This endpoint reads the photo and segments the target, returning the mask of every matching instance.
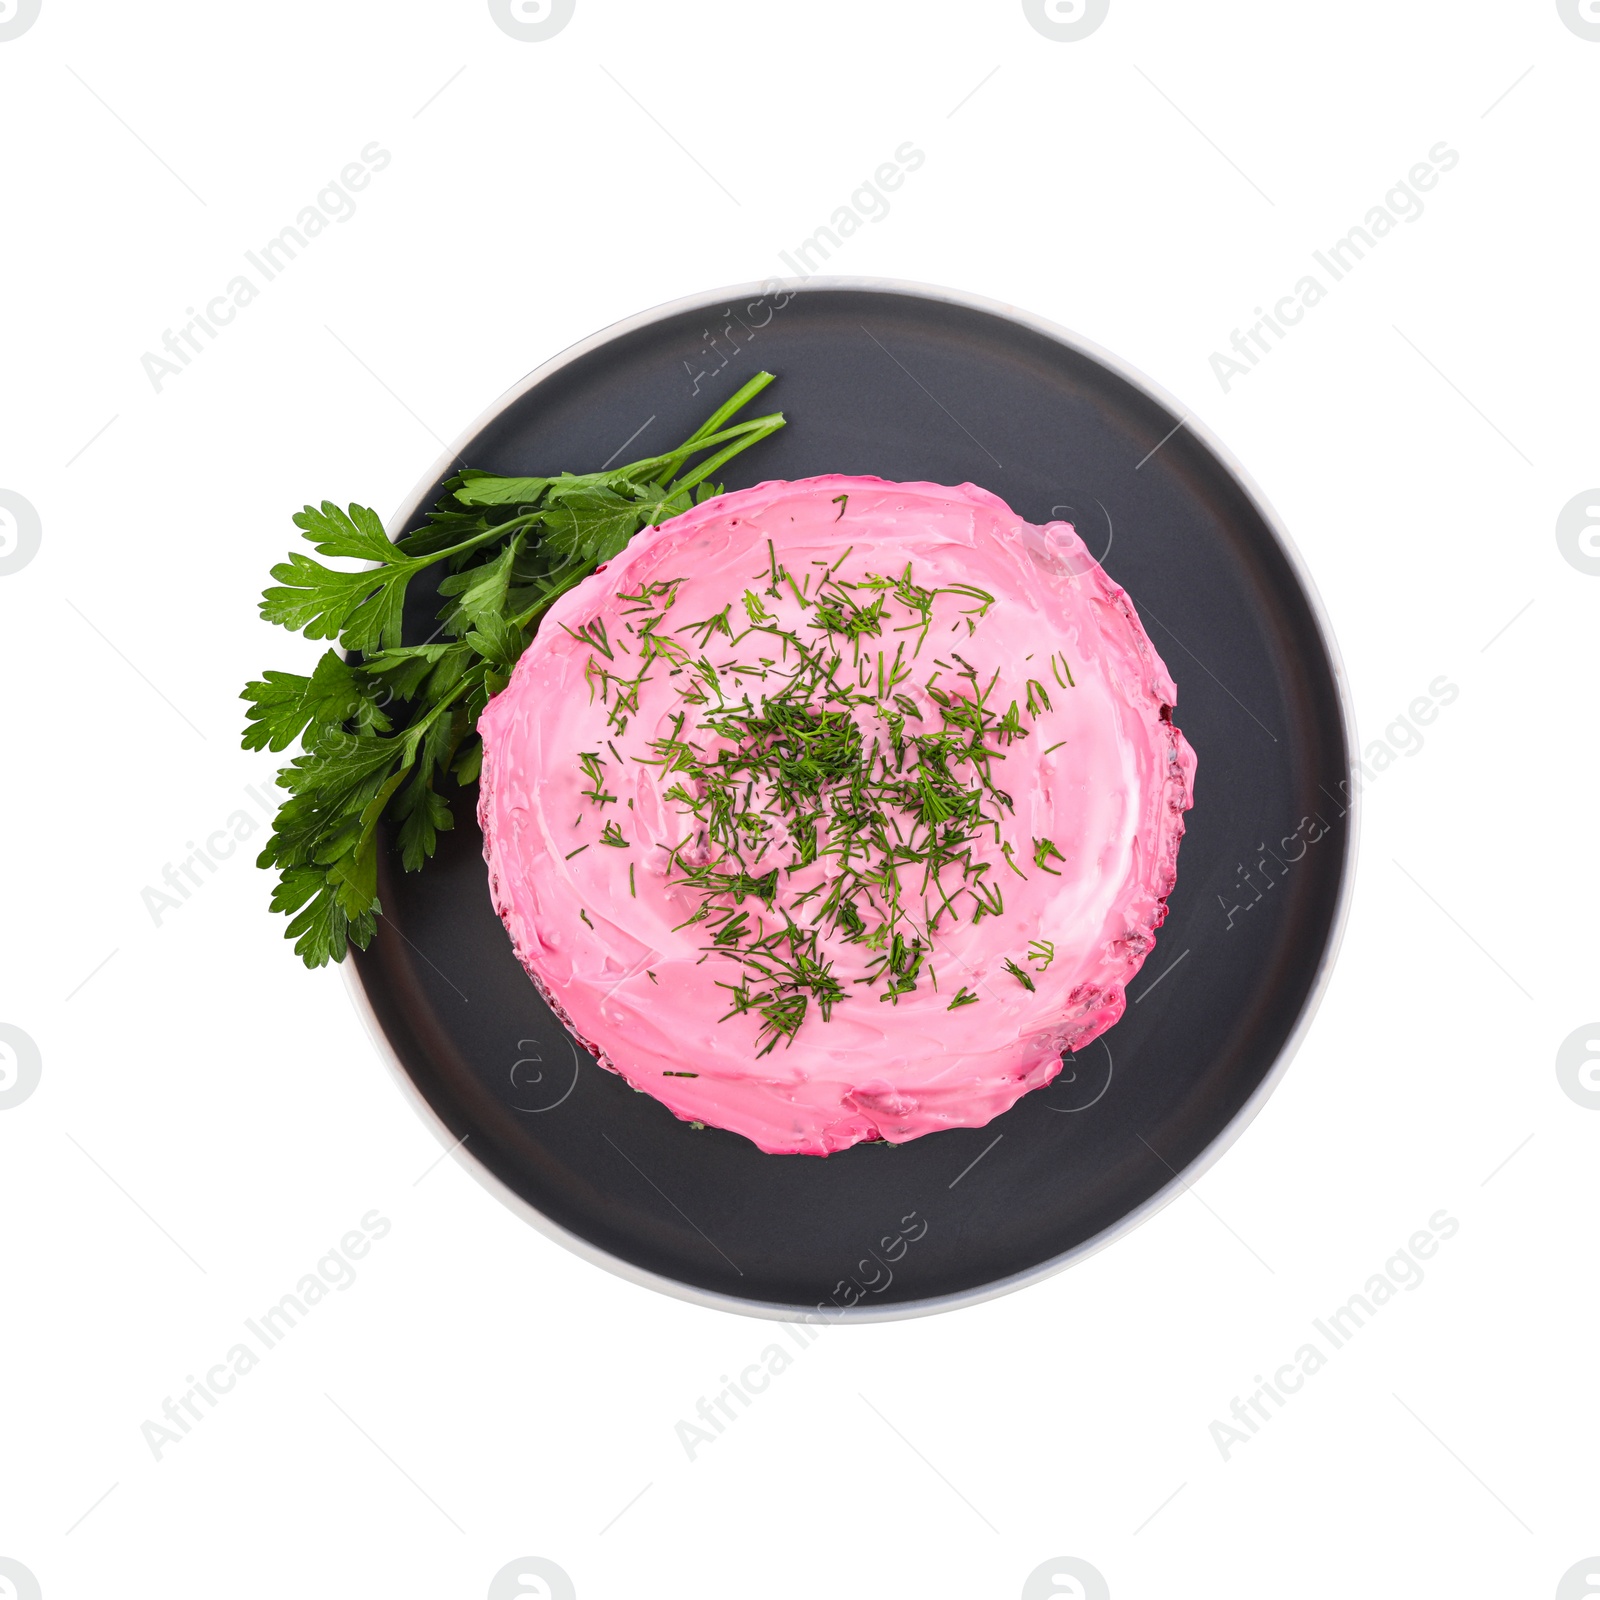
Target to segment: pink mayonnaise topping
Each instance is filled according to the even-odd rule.
[[[505,690],[484,709],[480,814],[493,901],[533,982],[595,1058],[680,1116],[744,1134],[766,1152],[826,1154],[865,1140],[907,1141],[943,1128],[981,1126],[1057,1075],[1063,1058],[1114,1024],[1165,915],[1197,762],[1169,715],[1177,691],[1126,597],[1065,522],[1033,527],[981,488],[830,476],[727,493],[651,530],[553,605]],[[761,746],[718,712],[763,716],[811,660],[811,707],[857,745],[878,786],[865,821],[839,778],[784,810],[771,771],[738,758]],[[946,771],[979,798],[964,835],[919,805],[917,736],[945,737]],[[701,774],[721,761],[746,824],[718,819]],[[805,865],[792,820],[810,814],[819,848]],[[873,836],[905,851],[888,878]],[[926,855],[935,838],[949,846],[934,882]],[[979,756],[949,757],[980,723]],[[777,1028],[760,1003],[788,996]],[[914,590],[933,591],[928,629]],[[714,888],[738,870],[743,894]]]

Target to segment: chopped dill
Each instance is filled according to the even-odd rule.
[[[892,1005],[926,986],[936,992],[934,937],[941,923],[1004,915],[1000,865],[1027,879],[1002,828],[1014,809],[995,768],[1052,702],[1043,682],[1028,678],[1023,701],[998,698],[999,668],[983,671],[954,650],[925,664],[918,657],[931,630],[952,621],[973,637],[996,597],[970,584],[921,584],[911,561],[897,572],[845,576],[845,555],[812,564],[801,585],[768,542],[764,568],[738,602],[667,632],[667,617],[683,580],[650,584],[629,595],[628,634],[638,643],[637,668],[609,668],[621,641],[590,627],[590,687],[618,739],[640,713],[643,685],[671,681],[677,704],[627,759],[657,770],[664,799],[679,814],[680,843],[667,845],[666,889],[680,909],[674,931],[704,925],[699,965],[714,957],[733,969],[717,983],[729,997],[722,1019],[752,1017],[760,1055],[788,1046],[811,1017],[828,1021],[835,1006],[865,994]],[[612,803],[599,750],[579,757],[592,805]],[[840,978],[832,960],[840,943],[861,951],[860,977]],[[783,879],[818,864],[826,870],[779,905]],[[622,849],[631,843],[616,822],[606,822],[599,842]],[[1034,864],[1063,859],[1051,840],[1034,840]],[[946,1009],[977,1003],[980,995],[963,985]],[[1028,972],[1009,960],[1006,968],[1031,989]],[[621,765],[619,746],[607,737],[603,747]],[[1053,957],[1035,940],[1029,960]],[[629,893],[637,898],[635,868],[629,863]],[[983,859],[990,838],[999,859]]]
[[[1034,992],[1036,987],[1032,979],[1024,969],[1008,957],[1003,963],[1004,967],[1027,991]]]

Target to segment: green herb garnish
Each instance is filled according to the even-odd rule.
[[[722,1021],[751,1013],[759,1019],[759,1054],[789,1044],[813,1011],[824,1020],[861,985],[889,1004],[937,980],[930,962],[940,922],[1004,914],[997,862],[979,858],[990,836],[1010,870],[1026,878],[1003,831],[1014,805],[996,777],[1009,745],[1033,733],[1019,704],[993,698],[1001,672],[983,673],[960,653],[918,661],[936,623],[973,635],[995,598],[970,584],[921,584],[911,562],[898,572],[843,576],[848,551],[796,579],[768,540],[763,565],[738,606],[673,627],[667,621],[682,581],[659,582],[623,598],[636,661],[587,665],[592,698],[618,735],[639,712],[645,684],[671,682],[678,698],[656,734],[628,759],[657,769],[663,793],[684,819],[683,842],[668,849],[668,888],[690,890],[690,908],[676,928],[705,927],[701,961],[719,957],[741,968],[734,981],[718,981],[731,1000]],[[865,970],[849,984],[836,976],[824,938],[861,947]],[[778,907],[780,879],[821,861],[827,875]],[[1034,680],[1027,694],[1029,716],[1049,710],[1049,694]],[[980,996],[963,987],[949,1008],[976,1003]]]
[[[1057,876],[1061,875],[1059,870],[1048,865],[1049,859],[1065,860],[1064,856],[1051,839],[1034,839],[1035,850],[1034,855],[1035,865],[1045,871]]]
[[[311,639],[337,640],[308,675],[268,670],[241,693],[250,704],[242,745],[248,750],[302,748],[276,780],[288,793],[257,864],[280,873],[271,907],[292,917],[286,934],[308,967],[342,960],[350,943],[366,948],[382,910],[376,893],[379,819],[391,815],[403,868],[419,871],[454,818],[438,784],[467,785],[477,778],[483,751],[475,726],[486,701],[503,688],[546,608],[625,546],[635,534],[721,491],[709,478],[729,460],[784,425],[781,413],[734,424],[731,419],[773,379],[764,372],[745,385],[675,450],[608,471],[551,477],[503,477],[468,468],[454,476],[423,527],[390,542],[376,513],[364,507],[308,506],[293,519],[318,555],[364,563],[358,570],[339,570],[298,551],[274,568],[261,615]],[[422,645],[402,645],[402,615],[411,579],[442,565],[437,629]],[[605,683],[622,642],[594,626],[581,635]],[[583,758],[593,804],[611,803],[595,759]]]

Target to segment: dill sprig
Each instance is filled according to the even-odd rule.
[[[1004,969],[1012,975],[1027,991],[1034,992],[1036,987],[1031,976],[1011,958],[1006,958],[1003,963]]]

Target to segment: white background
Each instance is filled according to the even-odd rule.
[[[1121,0],[1090,39],[1054,43],[1015,4],[586,0],[553,40],[515,42],[478,1],[234,6],[46,0],[36,25],[0,47],[0,147],[5,153],[0,483],[39,510],[41,551],[0,583],[6,846],[0,1019],[38,1043],[40,1087],[0,1117],[0,1554],[29,1568],[45,1596],[480,1596],[513,1557],[557,1561],[581,1597],[1014,1596],[1049,1557],[1091,1561],[1118,1600],[1141,1596],[1555,1595],[1563,1572],[1596,1553],[1595,1180],[1600,1118],[1557,1084],[1558,1045],[1595,1017],[1595,613],[1600,581],[1559,554],[1557,513],[1599,479],[1595,179],[1600,54],[1545,0],[1343,7]],[[275,760],[238,749],[242,681],[318,651],[257,621],[253,600],[308,497],[396,507],[449,440],[522,373],[598,327],[675,296],[765,277],[908,138],[928,160],[827,269],[947,284],[1015,303],[1097,340],[1152,376],[1228,442],[1290,527],[1329,608],[1367,745],[1443,674],[1460,696],[1367,791],[1357,892],[1340,964],[1309,1038],[1266,1110],[1196,1189],[1117,1245],[1056,1279],[975,1310],[827,1334],[691,1463],[673,1428],[781,1330],[649,1294],[576,1259],[501,1208],[441,1149],[393,1085],[334,971],[304,972],[265,907],[270,883],[242,851],[156,927],[140,893],[269,781]],[[360,1269],[158,1463],[140,1429],[374,1207],[394,1225]],[[1443,140],[1461,162],[1273,354],[1224,395],[1208,359]],[[139,361],[374,139],[394,158],[337,223],[158,394]],[[1226,1462],[1208,1430],[1443,1207],[1461,1227],[1405,1291]]]

